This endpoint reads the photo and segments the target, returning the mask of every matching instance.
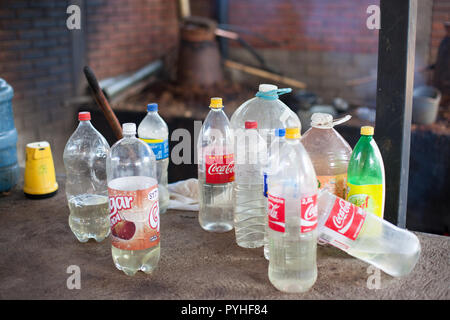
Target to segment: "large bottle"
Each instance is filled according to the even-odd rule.
[[[248,100],[241,105],[233,114],[230,121],[236,137],[245,129],[245,121],[250,120],[256,121],[258,124],[258,131],[261,137],[265,139],[267,143],[267,148],[269,148],[272,141],[275,136],[275,130],[279,128],[296,127],[301,128],[301,124],[298,117],[288,106],[278,99],[279,95],[287,93],[291,91],[291,89],[278,89],[277,86],[269,84],[259,84],[259,91],[254,98]]]
[[[286,128],[286,142],[280,150],[279,168],[268,180],[268,188],[269,251],[269,280],[277,289],[286,292],[304,292],[311,288],[317,279],[316,253],[317,249],[317,185],[315,171],[310,159],[300,140],[300,128]]]
[[[347,200],[363,209],[376,215],[382,219],[384,215],[385,189],[385,171],[382,157],[378,147],[373,137],[374,132],[374,128],[370,126],[363,126],[361,129],[361,136],[354,149],[349,162],[347,174]]]
[[[156,157],[156,165],[159,196],[160,214],[164,213],[168,207],[170,198],[168,190],[168,176],[169,154],[168,131],[168,126],[158,113],[158,104],[152,103],[147,105],[147,114],[138,126],[138,137],[149,145]]]
[[[324,189],[319,192],[318,200],[319,218],[319,224],[318,229],[320,242],[328,243],[342,250],[355,257],[375,266],[392,276],[397,277],[408,275],[414,268],[419,258],[421,249],[420,243],[416,235],[404,229],[398,227],[370,212],[364,210],[347,201],[332,194]]]
[[[314,166],[317,177],[319,190],[325,188],[339,197],[345,198],[347,186],[347,170],[352,151],[351,147],[345,140],[333,127],[350,119],[350,115],[334,122],[332,115],[323,113],[314,113],[311,118],[311,128],[302,136],[301,141],[308,153]]]
[[[69,225],[76,238],[81,242],[86,242],[91,238],[99,242],[106,238],[109,234],[110,230],[109,223],[108,200],[106,169],[106,161],[109,150],[109,145],[105,139],[92,125],[90,121],[91,117],[89,112],[80,112],[78,115],[79,123],[78,127],[68,140],[64,150],[63,157],[66,174],[66,182],[65,189],[70,211],[69,220]]]
[[[133,275],[139,270],[149,274],[156,268],[160,257],[160,228],[158,198],[158,188],[156,176],[156,162],[154,154],[148,145],[135,137],[136,133],[136,124],[126,122],[123,126],[123,138],[113,145],[106,162],[108,186],[111,232],[112,252],[113,261],[118,269],[129,275]]]
[[[267,161],[267,146],[266,142],[258,133],[257,129],[258,125],[256,121],[246,121],[244,134],[238,136],[235,157],[235,177],[233,198],[234,218],[234,225],[237,245],[246,248],[256,248],[264,245],[265,226],[266,218],[266,200],[264,196],[263,174],[262,171]]]
[[[233,229],[233,210],[232,201],[234,174],[234,163],[233,136],[229,121],[223,110],[222,98],[211,98],[210,111],[206,118],[200,131],[197,145],[198,165],[199,203],[199,223],[204,230],[215,232],[226,232]]]
[[[264,174],[263,172],[264,180],[264,195],[267,199],[268,193],[268,181],[273,174],[278,170],[279,166],[280,155],[280,151],[282,147],[286,141],[285,136],[285,128],[280,128],[275,130],[275,138],[272,142],[270,147],[268,151],[268,160],[264,169]],[[265,226],[264,249],[264,257],[269,261],[269,251],[268,234],[269,230],[268,221],[268,216],[266,213],[265,218]],[[266,210],[267,213],[267,207]]]

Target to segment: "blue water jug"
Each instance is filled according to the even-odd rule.
[[[17,139],[17,132],[14,125],[14,121],[12,107],[13,88],[5,82],[7,81],[0,78],[0,192],[8,191],[17,183],[19,176],[19,167],[17,161],[17,151],[16,147]]]

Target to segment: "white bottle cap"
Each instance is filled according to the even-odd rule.
[[[130,135],[135,135],[136,133],[136,124],[134,123],[124,123],[123,126],[123,134]]]
[[[270,84],[260,84],[259,87],[259,91],[262,92],[267,92],[271,91],[279,89],[278,88],[278,86]]]
[[[311,117],[311,126],[315,127],[328,128],[332,128],[333,126],[333,117],[331,114],[323,113],[314,113]]]

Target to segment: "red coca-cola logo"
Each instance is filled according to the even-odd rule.
[[[206,178],[206,183],[215,184],[219,184],[228,183],[234,181],[234,154],[228,154],[226,155],[207,155],[205,160]]]
[[[339,198],[336,198],[334,205],[325,224],[325,226],[332,230],[339,233],[352,240],[355,240],[358,236],[364,222],[366,213],[362,209],[357,207],[351,203]]]
[[[309,196],[301,199],[301,232],[304,233],[309,232],[317,228],[317,195]]]
[[[278,197],[268,194],[268,223],[270,228],[275,231],[281,232],[285,232],[285,198]]]

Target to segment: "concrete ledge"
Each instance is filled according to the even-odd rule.
[[[263,249],[242,249],[235,244],[234,233],[214,234],[203,231],[199,226],[196,212],[169,211],[161,217],[161,259],[157,270],[151,276],[141,272],[130,278],[115,268],[111,258],[110,241],[79,243],[72,234],[68,225],[68,209],[65,197],[63,180],[58,179],[60,189],[55,197],[44,200],[30,200],[25,198],[20,188],[13,190],[10,195],[0,197],[0,253],[1,257],[0,272],[0,299],[7,299],[259,299],[449,299],[450,275],[449,254],[450,238],[421,233],[417,233],[422,245],[422,253],[418,264],[410,275],[400,279],[381,273],[381,289],[367,289],[368,265],[332,247],[320,247],[318,251],[318,279],[313,288],[305,294],[285,294],[278,291],[270,284],[267,274],[268,262],[263,258]],[[81,270],[81,290],[67,290],[66,282],[69,275],[66,271],[69,265],[78,265]]]

